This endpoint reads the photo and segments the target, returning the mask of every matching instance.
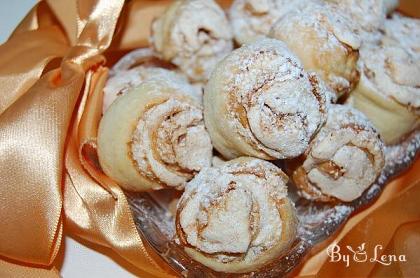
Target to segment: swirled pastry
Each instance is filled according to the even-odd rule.
[[[133,191],[142,191],[166,187],[182,189],[187,181],[203,168],[210,166],[212,157],[212,147],[210,138],[204,126],[202,108],[195,100],[188,95],[189,85],[157,76],[143,83],[117,99],[108,109],[101,120],[98,133],[98,154],[101,167],[106,174],[117,182],[125,189]]]
[[[358,30],[362,37],[366,41],[377,41],[380,36],[378,30],[384,23],[386,16],[386,6],[384,0],[324,0],[331,4],[342,12],[348,15],[352,19],[354,24],[358,27]]]
[[[337,97],[350,92],[355,86],[359,79],[359,73],[357,67],[357,63],[359,55],[358,50],[360,46],[360,39],[356,34],[352,23],[343,15],[337,11],[330,9],[328,5],[312,4],[308,3],[307,7],[299,11],[293,11],[285,15],[274,24],[270,32],[270,37],[278,39],[286,43],[289,48],[297,55],[302,62],[305,69],[317,72],[320,76],[331,88],[337,95]]]
[[[398,13],[394,13],[391,18],[385,21],[385,29],[384,27],[385,34],[383,38],[384,43],[398,45],[402,47],[411,54],[418,57],[420,56],[420,20],[418,19],[404,16]]]
[[[291,0],[287,1],[283,0],[235,0],[230,7],[229,14],[235,39],[237,43],[241,45],[246,43],[250,43],[258,39],[265,37],[269,33],[270,29],[274,22],[285,14],[293,10],[302,8],[309,1],[301,0]]]
[[[120,96],[124,94],[133,88],[138,86],[143,82],[149,79],[157,76],[161,78],[171,80],[177,83],[184,83],[188,82],[186,77],[182,74],[168,69],[173,69],[173,66],[164,62],[156,57],[151,50],[146,48],[135,50],[122,57],[113,67],[110,71],[110,76],[103,90],[103,112],[105,112],[112,103]],[[196,85],[189,88],[188,93],[202,104],[202,88]]]
[[[304,71],[299,61],[287,48],[281,41],[270,39],[264,39],[235,50],[217,65],[205,89],[204,100],[206,126],[209,131],[214,146],[224,157],[229,159],[245,155],[271,160],[295,157],[304,152],[310,140],[324,121],[326,112],[324,87],[320,85],[320,81],[315,74],[309,74]]]
[[[108,108],[118,97],[123,95],[132,89],[138,86],[144,82],[152,78],[159,77],[163,79],[167,79],[179,83],[188,83],[187,79],[182,75],[172,71],[161,68],[153,67],[146,67],[140,66],[128,70],[115,72],[114,75],[109,78],[104,88],[103,107],[103,112],[105,112]],[[191,85],[186,93],[195,98],[200,102],[202,101],[202,94],[200,89],[192,86]]]
[[[138,67],[143,67],[164,68],[170,70],[175,70],[176,66],[159,58],[153,50],[149,48],[139,48],[129,52],[120,58],[112,67],[109,72],[109,76],[113,76],[119,72],[129,70]]]
[[[303,164],[294,171],[293,176],[293,180],[300,191],[301,195],[308,199],[326,202],[339,199],[338,200],[346,202],[352,201],[359,197],[376,179],[382,170],[384,163],[383,144],[379,137],[379,135],[364,115],[355,109],[348,106],[336,105],[331,105],[326,123],[311,143],[309,148],[306,152]]]
[[[231,273],[241,273],[255,270],[278,257],[291,246],[295,239],[297,227],[297,219],[293,205],[287,196],[287,176],[278,168],[269,162],[252,158],[239,158],[225,163],[218,167],[207,168],[203,170],[191,181],[187,184],[186,189],[178,204],[176,220],[176,229],[180,244],[184,246],[187,253],[195,260],[217,271]]]
[[[402,137],[418,127],[420,120],[420,61],[419,56],[414,56],[404,50],[401,46],[385,44],[381,46],[373,45],[367,45],[362,48],[361,53],[361,59],[362,77],[357,87],[354,91],[349,101],[354,107],[361,111],[370,119],[381,135],[382,138],[386,144],[393,144],[400,141]]]
[[[193,81],[206,81],[217,62],[219,61],[231,51],[233,47],[233,37],[229,23],[222,9],[212,0],[179,0],[173,2],[162,16],[155,20],[152,26],[152,33],[151,42],[155,50],[160,54],[163,59],[171,62],[176,65]]]

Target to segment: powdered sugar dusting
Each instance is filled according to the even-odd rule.
[[[351,20],[338,10],[334,10],[330,6],[320,3],[310,1],[300,10],[295,10],[286,14],[277,21],[272,27],[269,36],[285,42],[288,46],[301,60],[306,70],[316,71],[335,92],[339,96],[350,91],[357,82],[358,78],[357,66],[358,50],[360,46],[361,42],[359,37],[355,31],[356,27]]]
[[[186,76],[179,72],[167,69],[173,67],[163,61],[158,59],[153,51],[148,48],[141,48],[130,52],[122,57],[112,68],[109,74],[109,78],[103,90],[104,91],[103,100],[103,114],[107,110],[110,105],[119,97],[125,94],[132,89],[151,79],[162,79],[175,84],[180,84],[184,86],[180,91],[192,97],[198,101],[198,103],[202,103],[202,85],[198,84],[191,85],[189,84]]]
[[[270,39],[264,39],[249,45],[244,46],[231,53],[217,68],[208,87],[207,93],[217,98],[219,94],[226,94],[230,102],[225,104],[231,126],[253,147],[275,158],[288,158],[300,155],[306,148],[311,138],[323,122],[326,111],[326,100],[325,91],[321,90],[317,77],[306,73],[303,69],[299,61],[287,48],[284,44],[279,41]],[[248,118],[245,124],[243,117]]]
[[[338,205],[333,207],[317,206],[312,206],[308,209],[298,210],[298,214],[300,222],[299,231],[300,236],[304,238],[313,245],[318,241],[319,232],[316,232],[317,229],[321,229],[327,235],[331,234],[336,227],[343,223],[346,218],[352,213],[353,209],[351,206],[345,205]]]
[[[178,84],[187,83],[187,79],[182,75],[172,71],[161,68],[153,67],[147,67],[139,66],[131,69],[116,71],[114,73],[108,80],[104,88],[103,111],[104,113],[112,103],[119,97],[125,94],[132,89],[138,86],[144,82],[151,79],[161,78]],[[201,102],[201,93],[198,88],[186,85],[183,91],[194,97]]]
[[[363,75],[361,81],[365,87],[370,88],[376,93],[385,97],[394,99],[399,103],[407,106],[410,110],[418,115],[420,114],[420,82],[418,76],[420,76],[420,69],[419,58],[405,48],[401,45],[384,40],[383,45],[373,45],[375,44],[365,45],[360,52],[360,66],[363,70]]]
[[[186,190],[178,205],[180,223],[187,243],[208,254],[219,253],[224,253],[224,255],[211,255],[222,262],[241,260],[251,263],[264,251],[279,243],[277,241],[281,236],[283,224],[276,204],[288,195],[285,183],[287,178],[280,170],[270,163],[257,159],[241,159],[225,163],[217,167],[203,169],[186,187]]]
[[[140,118],[133,136],[132,150],[133,158],[136,161],[140,171],[150,178],[157,178],[166,185],[178,188],[182,188],[187,180],[192,178],[194,173],[207,166],[210,166],[212,154],[212,149],[210,139],[208,134],[204,127],[202,115],[202,111],[198,108],[174,98],[166,101],[151,108]]]
[[[358,32],[362,37],[366,41],[373,42],[381,37],[377,33],[378,29],[383,26],[385,20],[386,14],[386,7],[383,0],[326,0],[327,3],[330,3],[333,9],[335,8],[341,12],[348,15],[349,17],[353,19],[354,24],[357,25]]]
[[[375,183],[356,200],[345,204],[327,204],[308,201],[304,199],[297,199],[296,205],[299,221],[299,236],[288,252],[281,256],[265,267],[257,271],[238,275],[216,272],[196,262],[189,259],[182,248],[174,242],[174,219],[167,218],[167,214],[160,204],[155,203],[155,198],[150,198],[149,194],[128,194],[128,200],[133,209],[136,225],[139,230],[158,252],[175,270],[186,275],[196,275],[201,277],[204,273],[222,278],[235,277],[280,277],[286,275],[302,262],[304,258],[316,244],[330,239],[342,226],[353,212],[372,203],[379,195],[382,190],[391,179],[405,170],[415,161],[420,149],[420,132],[416,131],[400,144],[385,148],[386,164],[380,176]],[[161,194],[163,202],[167,199],[168,191]],[[289,187],[289,193],[294,194],[293,187]]]
[[[302,166],[295,171],[293,177],[295,182],[303,190],[305,198],[324,201],[329,201],[329,197],[333,197],[343,201],[349,202],[361,196],[364,191],[372,184],[380,173],[384,164],[384,146],[377,133],[368,120],[362,113],[348,106],[338,105],[330,105],[328,116],[326,123],[315,138],[307,151],[306,158]]]
[[[397,44],[402,46],[408,51],[415,56],[420,56],[420,19],[403,16],[402,14],[397,13],[393,13],[391,18],[387,19],[383,28],[385,33],[382,39],[384,42]]]
[[[287,13],[293,10],[299,10],[307,4],[308,0],[235,0],[231,6],[229,12],[229,16],[231,20],[232,26],[236,41],[240,44],[250,43],[266,36],[269,32],[271,27],[275,22],[278,19]]]
[[[233,48],[233,37],[229,23],[222,9],[212,0],[181,0],[173,3],[164,14],[153,23],[151,42],[155,50],[161,55],[163,59],[168,60],[175,64],[193,81],[206,81],[217,62],[224,58]]]
[[[116,63],[114,65],[111,69],[109,73],[109,76],[113,76],[117,74],[118,72],[122,71],[126,71],[138,66],[139,66],[138,63],[144,61],[148,60],[152,58],[156,55],[151,48],[140,48],[130,52],[125,55]]]

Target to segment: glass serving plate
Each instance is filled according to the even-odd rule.
[[[175,227],[174,214],[177,199],[181,196],[181,192],[176,192],[172,190],[166,190],[150,193],[126,193],[138,231],[151,246],[180,276],[189,277],[276,277],[285,276],[298,266],[309,253],[315,248],[329,243],[333,238],[334,233],[340,229],[354,212],[361,210],[372,204],[379,196],[386,185],[394,178],[401,174],[413,164],[420,151],[420,130],[416,130],[399,145],[386,147],[385,152],[386,160],[384,169],[376,181],[361,197],[350,203],[344,203],[332,204],[312,202],[299,197],[296,193],[294,185],[289,183],[289,194],[295,203],[299,220],[299,229],[298,236],[292,247],[284,254],[276,260],[253,272],[241,274],[230,274],[216,272],[193,260],[184,252],[183,247],[176,244],[175,239]],[[283,168],[281,163],[277,165]]]

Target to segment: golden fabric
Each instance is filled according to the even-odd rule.
[[[107,76],[106,60],[113,61],[125,50],[146,45],[151,20],[171,1],[165,0],[133,0],[126,3],[122,0],[45,0],[38,3],[21,22],[7,42],[0,46],[0,151],[0,216],[2,220],[0,232],[0,276],[31,277],[58,276],[58,272],[52,265],[61,245],[63,229],[86,240],[108,247],[139,268],[148,277],[164,277],[175,275],[171,271],[139,236],[135,227],[127,201],[121,189],[100,171],[95,155],[96,135],[102,99],[102,89]],[[365,241],[373,243],[378,241],[392,251],[413,254],[420,246],[418,238],[420,215],[416,203],[420,196],[419,174],[420,166],[420,162],[403,177],[388,185],[385,191],[373,206],[352,218],[336,239],[341,243]],[[371,265],[362,270],[344,269],[339,264],[329,263],[319,257],[322,252],[310,259],[301,270],[300,275],[341,273],[374,276],[383,273],[396,273],[408,275],[418,272],[418,264],[411,263],[394,265],[392,269]],[[225,7],[232,1],[221,1]]]

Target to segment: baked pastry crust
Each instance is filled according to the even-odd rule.
[[[121,71],[115,72],[115,74],[108,79],[104,88],[103,109],[104,113],[109,107],[118,97],[123,95],[132,89],[140,85],[144,82],[148,80],[153,78],[158,77],[165,79],[173,80],[175,82],[184,83],[188,82],[186,77],[173,71],[168,70],[163,68],[139,66],[128,70]],[[200,88],[191,87],[191,90],[188,90],[188,93],[198,101],[202,103],[202,94]]]
[[[348,106],[338,105],[331,105],[325,125],[311,143],[309,149],[305,152],[304,161],[293,173],[293,180],[299,189],[302,196],[311,200],[326,202],[337,200],[347,202],[355,200],[374,182],[384,166],[383,144],[374,128],[362,113]]]
[[[268,162],[250,157],[242,157],[225,163],[220,166],[204,169],[187,185],[185,191],[178,204],[176,219],[176,229],[179,242],[193,259],[216,271],[228,273],[242,273],[256,270],[278,257],[289,248],[296,238],[297,228],[297,218],[293,204],[287,197],[287,177],[279,168]]]
[[[270,39],[263,39],[252,44],[243,46],[230,54],[216,67],[205,89],[204,100],[205,121],[215,147],[225,158],[230,159],[245,155],[271,160],[296,157],[303,153],[310,141],[324,121],[326,113],[326,88],[315,74],[305,72],[299,61],[287,48],[281,41]]]
[[[141,48],[130,52],[125,55],[114,65],[110,71],[108,80],[103,90],[103,114],[107,109],[119,96],[123,95],[131,89],[138,86],[145,81],[158,76],[180,83],[184,83],[188,82],[186,76],[179,72],[176,72],[175,66],[157,58],[155,53],[150,48]],[[202,86],[195,84],[194,86],[195,90],[188,90],[188,93],[202,104]]]
[[[165,13],[154,21],[152,25],[152,30],[151,43],[156,52],[165,60],[171,62],[176,65],[194,82],[202,82],[207,80],[216,63],[225,57],[233,48],[233,37],[230,25],[224,12],[213,0],[179,0],[172,3],[165,12]]]
[[[240,45],[253,42],[266,36],[267,36],[273,24],[280,18],[287,13],[295,9],[300,9],[304,7],[309,0],[234,0],[229,11],[229,17],[231,21],[233,31],[236,42]]]
[[[408,17],[398,13],[393,13],[391,17],[385,21],[384,30],[384,36],[381,38],[384,44],[396,45],[402,47],[412,55],[417,56],[418,62],[420,59],[420,19]]]
[[[337,8],[341,12],[347,15],[351,19],[355,26],[357,26],[358,32],[364,41],[374,42],[380,40],[381,35],[379,32],[379,28],[383,26],[386,17],[387,7],[384,0],[324,0],[331,5],[333,9]]]
[[[210,138],[204,126],[202,108],[187,92],[192,88],[186,83],[181,83],[159,76],[155,76],[117,99],[105,113],[100,123],[98,134],[98,157],[103,171],[127,190],[134,191],[144,191],[166,187],[182,189],[187,181],[203,168],[210,166],[212,157],[212,147]]]
[[[149,67],[158,68],[162,68],[170,70],[176,70],[176,66],[170,63],[159,58],[154,51],[150,48],[139,48],[129,52],[120,58],[113,66],[110,70],[109,75],[111,77],[122,71],[126,71],[138,67],[143,67],[147,68]]]
[[[370,119],[381,135],[382,138],[386,144],[393,144],[398,143],[401,139],[419,126],[420,118],[420,85],[419,81],[420,71],[420,66],[419,59],[408,52],[400,46],[396,45],[382,44],[384,45],[367,45],[361,49],[361,62],[362,76],[360,81],[348,102],[362,112]]]
[[[338,9],[333,9],[329,6],[309,2],[305,8],[288,13],[278,20],[273,26],[270,32],[270,37],[284,41],[289,48],[301,61],[305,69],[309,71],[315,71],[339,97],[350,92],[356,85],[359,79],[359,72],[357,67],[357,63],[359,55],[358,50],[361,43],[360,39],[357,34],[355,25],[342,13]]]

